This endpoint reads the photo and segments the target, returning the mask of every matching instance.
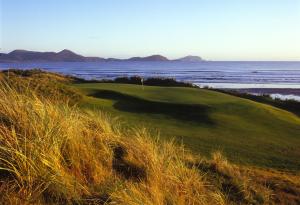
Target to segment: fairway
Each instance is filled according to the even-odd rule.
[[[117,116],[130,127],[145,127],[154,133],[160,133],[160,137],[164,139],[174,138],[196,153],[201,155],[208,156],[212,151],[219,150],[225,154],[231,161],[238,163],[256,166],[300,171],[300,119],[295,115],[289,112],[267,105],[221,93],[204,89],[175,87],[142,86],[138,85],[107,83],[85,83],[73,85],[86,95],[80,103],[80,106],[86,109],[99,109],[109,113],[113,116]]]

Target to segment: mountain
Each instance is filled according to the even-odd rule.
[[[194,56],[191,55],[181,58],[175,60],[177,61],[192,62],[199,62],[204,61],[201,57],[197,56]]]
[[[169,61],[169,59],[161,55],[150,55],[152,56],[142,57],[133,57],[126,60],[130,61]]]
[[[37,61],[64,62],[89,62],[100,61],[104,60],[103,58],[95,57],[85,57],[81,55],[79,55],[69,50],[65,49],[61,51],[56,53],[57,52],[39,52],[23,50],[15,50],[7,54],[0,54],[0,61],[9,62]]]
[[[195,62],[200,62],[204,60],[200,57],[196,56],[188,56],[178,59],[174,60],[170,60],[162,55],[154,55],[143,57],[134,57],[126,59],[109,58],[93,57],[86,57],[75,53],[69,50],[65,49],[59,52],[41,52],[22,50],[15,50],[11,52],[6,54],[4,53],[0,53],[0,62],[24,62],[28,61],[33,62],[62,62],[90,62],[113,61],[168,61],[174,61]]]
[[[55,55],[56,59],[54,60],[65,61],[84,61],[86,60],[84,56],[79,55],[69,50],[65,49],[59,52]]]

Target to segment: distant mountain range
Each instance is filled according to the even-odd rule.
[[[0,62],[28,62],[26,61],[35,62],[41,62],[39,61],[46,62],[90,62],[113,61],[174,61],[195,62],[200,62],[204,60],[200,57],[196,56],[187,56],[179,59],[171,60],[161,55],[153,55],[145,57],[134,57],[127,59],[108,58],[94,57],[86,57],[75,53],[69,50],[65,49],[59,52],[41,52],[22,50],[15,50],[11,52],[6,54],[4,53],[0,53]]]
[[[35,61],[48,61],[52,62],[53,61],[58,62],[62,62],[66,61],[71,62],[85,62],[100,61],[104,60],[104,58],[92,57],[85,57],[81,55],[79,55],[69,50],[65,49],[61,51],[56,53],[57,52],[39,52],[23,50],[15,50],[7,54],[0,53],[0,61],[12,62]]]

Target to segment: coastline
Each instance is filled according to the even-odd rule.
[[[255,95],[268,95],[272,98],[274,99],[287,100],[294,100],[300,102],[300,89],[298,88],[243,88],[241,89],[233,89],[237,91],[237,92],[250,94]]]
[[[300,88],[244,88],[240,89],[236,89],[237,91],[249,93],[262,94],[276,94],[289,95],[293,95],[300,96]]]

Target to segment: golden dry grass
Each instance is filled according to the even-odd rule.
[[[59,101],[64,103],[75,104],[82,98],[82,95],[75,90],[71,88],[67,85],[75,80],[73,78],[54,73],[42,71],[37,69],[35,70],[9,70],[0,72],[0,81],[1,81],[20,93],[25,93],[29,94],[34,93],[40,98],[45,98],[52,101]]]
[[[101,113],[84,113],[76,108],[45,99],[41,100],[33,93],[29,94],[20,94],[3,83],[0,90],[0,164],[1,194],[0,201],[10,204],[42,204],[46,203],[53,204],[93,203],[124,204],[223,204],[223,198],[208,190],[197,168],[188,166],[184,163],[185,151],[176,147],[173,143],[155,141],[143,130],[136,130],[125,133],[120,133],[117,121],[113,121]]]
[[[25,89],[17,89],[6,80],[2,80],[0,89],[0,204],[100,204],[157,205],[245,204],[297,204],[300,199],[299,183],[294,182],[300,179],[299,175],[247,168],[231,164],[218,152],[214,153],[211,159],[206,159],[194,155],[184,148],[172,142],[160,141],[157,136],[150,136],[147,130],[138,128],[124,130],[118,121],[100,112],[83,111],[75,106],[71,106],[52,95],[43,96],[30,86]]]

